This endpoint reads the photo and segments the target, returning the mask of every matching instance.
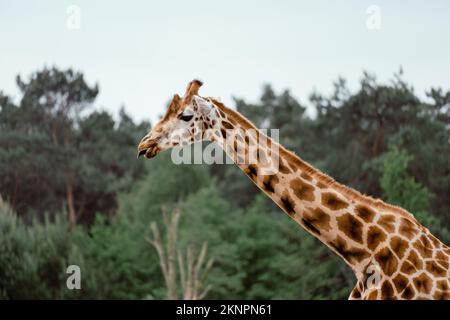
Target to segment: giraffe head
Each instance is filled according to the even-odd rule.
[[[151,158],[157,155],[158,153],[176,146],[185,146],[206,139],[206,130],[211,127],[212,121],[216,114],[211,102],[207,99],[203,98],[198,95],[198,89],[202,86],[202,82],[198,80],[193,80],[188,85],[185,93],[183,97],[175,94],[165,114],[157,124],[143,137],[138,146],[138,156],[145,155],[146,158]]]

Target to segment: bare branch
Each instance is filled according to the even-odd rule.
[[[211,285],[207,285],[205,289],[197,298],[199,300],[203,299],[205,297],[212,287]]]
[[[178,261],[180,276],[180,280],[182,288],[182,291],[185,292],[186,288],[186,277],[185,273],[183,257],[181,251],[178,251]]]
[[[163,249],[161,240],[158,228],[155,222],[151,223],[150,228],[152,231],[153,235],[153,239],[151,239],[147,238],[147,241],[152,245],[153,245],[156,250],[158,254],[161,268],[166,283],[167,285],[169,280],[168,276],[168,272],[165,254]]]
[[[203,299],[212,287],[210,285],[203,289],[203,284],[206,280],[207,275],[213,264],[213,259],[209,259],[202,271],[204,265],[207,253],[207,243],[204,242],[198,256],[194,256],[192,247],[188,246],[186,250],[186,259],[178,246],[178,227],[181,214],[180,210],[176,207],[170,214],[164,205],[162,209],[163,220],[167,234],[167,240],[164,247],[159,230],[155,222],[149,224],[153,235],[153,239],[145,238],[156,250],[158,254],[161,268],[167,287],[167,299],[178,299],[177,288],[177,271],[180,275],[180,283],[184,299],[189,300]]]

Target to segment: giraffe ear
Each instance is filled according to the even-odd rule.
[[[181,98],[178,94],[174,94],[173,98],[168,108],[171,109],[173,109],[175,111],[179,109],[180,108],[180,104]]]
[[[165,115],[163,116],[163,120],[167,119],[173,115],[176,115],[181,106],[181,102],[180,104],[181,99],[179,95],[177,94],[175,94],[172,100],[168,106]]]
[[[198,95],[199,88],[203,85],[203,82],[199,81],[201,80],[193,79],[188,85],[184,97],[188,97]]]

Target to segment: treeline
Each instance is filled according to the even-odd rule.
[[[92,104],[99,91],[97,85],[89,87],[81,73],[70,70],[63,71],[54,68],[43,70],[35,73],[25,80],[18,76],[16,81],[21,93],[21,98],[17,105],[7,96],[0,93],[0,164],[0,193],[10,204],[18,214],[27,220],[34,218],[42,219],[45,213],[52,215],[66,209],[71,224],[91,224],[97,211],[109,216],[113,216],[117,206],[117,192],[128,190],[143,169],[143,162],[129,161],[135,152],[135,144],[138,136],[150,128],[148,123],[135,124],[122,108],[117,122],[106,111],[92,110]]]
[[[38,71],[25,80],[18,77],[17,82],[22,94],[17,104],[8,96],[0,94],[0,218],[0,298],[165,298],[166,290],[156,251],[146,240],[150,235],[149,224],[154,221],[162,226],[161,207],[179,208],[182,214],[178,234],[180,248],[193,247],[199,250],[204,242],[208,242],[208,255],[215,259],[207,280],[211,288],[206,298],[263,299],[285,298],[290,299],[346,298],[354,284],[353,276],[346,265],[284,215],[233,165],[173,165],[167,152],[149,161],[135,160],[136,144],[149,128],[149,123],[136,123],[122,110],[117,120],[108,113],[92,107],[99,89],[86,83],[81,73],[53,68]],[[309,99],[316,116],[307,116],[305,107],[287,91],[277,93],[265,85],[259,102],[249,103],[242,99],[235,99],[237,109],[259,126],[280,129],[281,143],[338,180],[365,193],[405,207],[446,243],[450,243],[450,92],[432,88],[425,99],[420,99],[398,73],[389,84],[378,84],[372,75],[364,74],[358,92],[350,93],[342,79],[336,81],[334,93],[327,97],[315,92]],[[82,274],[82,290],[68,290],[66,268],[72,264],[80,265]]]

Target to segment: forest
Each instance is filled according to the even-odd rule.
[[[16,82],[20,95],[17,100],[0,90],[0,299],[175,299],[186,298],[209,299],[346,299],[355,283],[354,275],[343,261],[289,218],[256,188],[235,165],[175,165],[170,160],[170,150],[151,160],[136,159],[136,146],[152,125],[148,122],[135,122],[124,106],[118,116],[94,106],[102,85],[89,85],[83,73],[75,70],[44,67],[29,75],[17,75]],[[331,95],[313,91],[306,102],[299,101],[288,89],[277,93],[270,84],[263,86],[259,101],[249,101],[241,97],[234,98],[234,107],[259,127],[280,129],[280,143],[338,181],[364,193],[405,208],[446,244],[450,244],[450,91],[432,87],[426,92],[415,92],[400,70],[386,83],[380,83],[374,74],[363,72],[357,90],[351,91],[343,78],[336,79]],[[78,265],[81,271],[81,290],[67,289],[68,265]]]

